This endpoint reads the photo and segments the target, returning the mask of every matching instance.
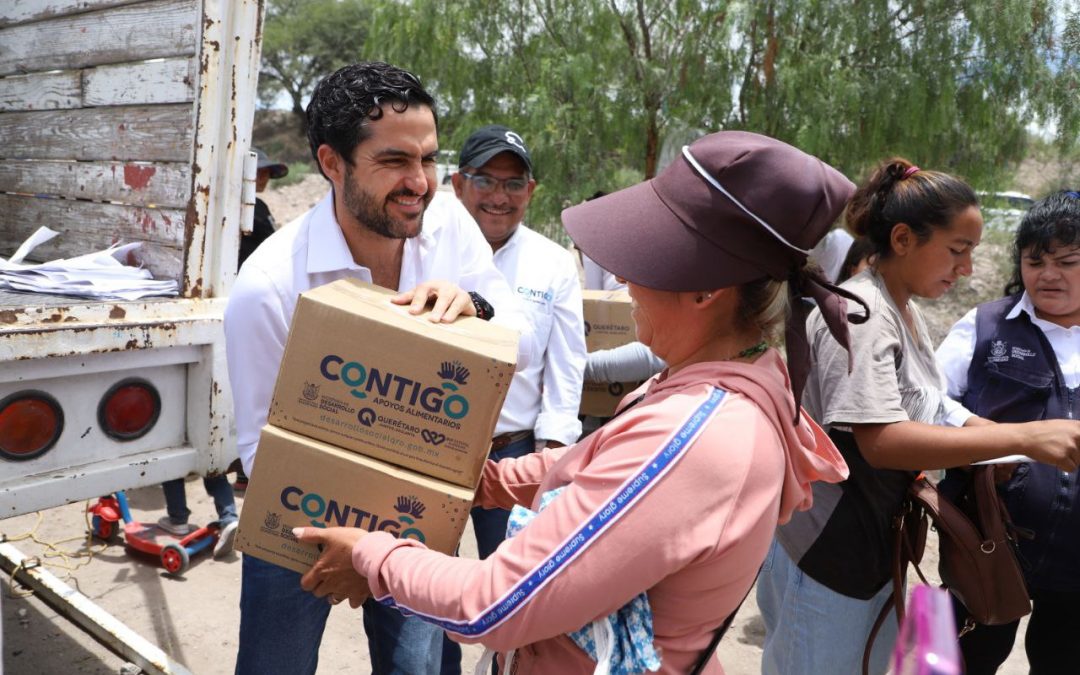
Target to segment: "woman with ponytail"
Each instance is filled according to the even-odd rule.
[[[892,524],[908,488],[919,471],[960,466],[1020,453],[1071,472],[1080,460],[1080,422],[1063,420],[996,425],[974,415],[946,396],[926,325],[915,299],[940,297],[972,269],[972,252],[980,241],[983,223],[974,191],[963,181],[945,173],[923,170],[904,159],[891,159],[876,169],[847,205],[846,225],[855,235],[872,241],[876,258],[872,266],[843,283],[841,288],[860,296],[870,307],[870,320],[850,326],[850,356],[830,334],[816,309],[809,319],[808,332],[812,364],[804,399],[807,410],[826,430],[849,464],[850,477],[841,484],[815,483],[813,506],[780,528],[761,572],[757,598],[767,627],[762,672],[787,675],[859,672],[872,626],[892,592]],[[873,644],[869,673],[886,673],[897,627],[891,614]]]

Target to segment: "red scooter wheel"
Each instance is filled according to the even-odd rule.
[[[163,547],[161,553],[161,560],[164,567],[169,573],[179,575],[183,574],[189,566],[189,557],[187,551],[184,547],[174,543],[170,543]]]
[[[96,537],[102,540],[109,541],[115,539],[118,533],[118,524],[114,521],[108,520],[96,515],[92,519],[92,534]]]

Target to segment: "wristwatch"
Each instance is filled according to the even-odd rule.
[[[478,293],[472,290],[469,294],[475,308],[477,317],[483,320],[489,320],[493,318],[495,314],[494,308]]]

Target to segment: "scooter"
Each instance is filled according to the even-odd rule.
[[[134,550],[158,557],[167,572],[179,576],[188,569],[191,558],[198,553],[212,547],[217,542],[221,529],[219,523],[215,521],[180,538],[166,532],[156,525],[134,521],[124,491],[119,491],[114,494],[102,497],[87,509],[93,516],[91,520],[91,534],[105,541],[117,539],[122,521],[125,544]]]

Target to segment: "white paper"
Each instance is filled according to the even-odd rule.
[[[50,240],[59,234],[47,227],[41,226],[27,239],[20,246],[6,263],[14,267],[18,266],[32,250],[41,244]],[[0,269],[5,269],[4,261],[0,258]]]
[[[178,284],[172,280],[155,280],[147,269],[124,265],[121,261],[129,252],[138,248],[141,243],[116,244],[104,250],[40,264],[26,264],[22,262],[33,249],[55,237],[59,234],[46,227],[41,227],[26,240],[7,261],[0,259],[0,289],[74,296],[96,299],[136,300],[151,296],[175,296],[178,292]]]

